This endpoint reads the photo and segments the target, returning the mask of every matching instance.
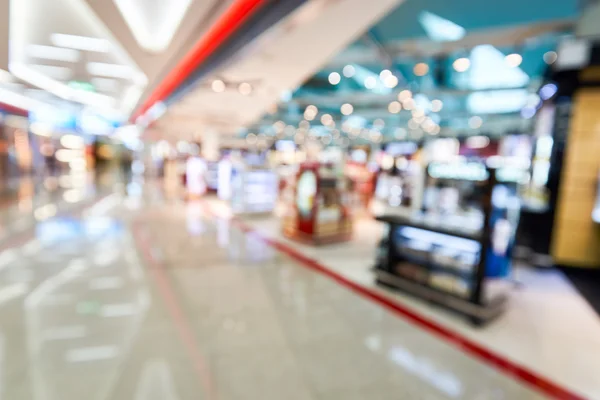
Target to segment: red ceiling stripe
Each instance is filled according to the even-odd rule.
[[[19,108],[0,102],[0,111],[4,111],[9,113],[12,114],[25,117],[28,117],[29,113],[28,111],[23,109]]]
[[[192,48],[169,74],[156,88],[135,115],[134,118],[144,113],[156,103],[165,99],[214,51],[254,13],[267,1],[265,0],[236,0],[216,22],[209,30]]]

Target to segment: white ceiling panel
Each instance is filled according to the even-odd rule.
[[[122,47],[104,23],[96,15],[83,0],[11,0],[10,6],[10,71],[20,79],[64,99],[100,108],[118,110],[128,114],[135,105],[148,81],[146,76]],[[100,89],[84,88],[77,83],[88,83],[95,77],[110,77],[118,80],[118,91],[114,93],[105,93]]]
[[[170,44],[188,9],[193,0],[113,0],[140,46],[146,50],[155,53],[163,52]]]
[[[297,87],[317,71],[334,55],[362,34],[389,11],[400,4],[402,0],[372,0],[368,2],[361,0],[312,0],[262,35],[245,51],[233,60],[217,74],[199,85],[178,103],[169,108],[167,115],[169,121],[176,121],[178,117],[194,118],[197,130],[208,129],[216,129],[223,133],[232,133],[258,119],[267,108],[279,101],[282,94]],[[220,93],[215,93],[211,88],[210,82],[216,78],[222,79],[226,84],[226,89]],[[250,82],[253,89],[251,95],[240,94],[239,85],[243,82]]]

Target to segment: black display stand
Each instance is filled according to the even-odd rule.
[[[498,317],[503,312],[507,299],[504,294],[491,298],[485,295],[484,285],[487,255],[490,248],[491,239],[490,218],[492,205],[491,198],[493,188],[496,183],[495,169],[488,169],[488,176],[481,186],[481,199],[484,221],[482,229],[477,232],[429,223],[423,218],[407,218],[395,216],[381,216],[376,219],[389,225],[388,235],[380,244],[380,252],[375,270],[377,283],[400,290],[465,316],[475,325],[481,326]],[[474,248],[478,242],[476,262],[465,268],[459,268],[448,263],[436,261],[431,252],[424,251],[420,254],[403,250],[396,244],[406,228],[419,234],[433,237],[438,242],[434,245],[442,247],[448,242],[456,238],[460,241],[466,242]],[[459,291],[432,284],[433,275],[444,275],[455,278],[457,282],[462,282]]]

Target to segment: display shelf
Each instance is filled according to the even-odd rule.
[[[494,320],[504,312],[507,304],[507,296],[501,294],[485,300],[479,304],[471,302],[455,294],[444,291],[440,289],[421,284],[378,268],[375,271],[377,283],[396,289],[400,289],[404,292],[433,303],[438,306],[468,317],[476,325],[483,325]]]
[[[301,164],[298,172],[293,197],[290,198],[291,202],[286,205],[287,210],[282,219],[283,234],[288,238],[309,244],[320,245],[350,240],[352,235],[352,220],[343,200],[344,191],[341,180],[336,177],[328,167],[319,163],[309,163]]]
[[[441,217],[438,213],[418,213],[412,216],[384,215],[375,219],[388,225],[387,238],[382,241],[375,270],[377,282],[396,288],[463,315],[477,325],[486,324],[503,312],[506,296],[487,298],[484,288],[489,268],[510,259],[510,236],[506,237],[504,220],[497,231],[498,210],[493,207],[492,193],[496,184],[496,171],[492,169],[482,169],[469,163],[465,180],[479,191],[479,211]],[[428,174],[435,173],[434,181],[442,179],[456,181],[463,180],[461,167],[445,168],[437,164],[434,168],[428,168]],[[449,170],[452,174],[443,177]]]
[[[477,230],[457,229],[454,227],[437,225],[432,222],[428,222],[423,216],[419,215],[409,217],[405,217],[394,215],[384,215],[376,217],[376,220],[391,224],[400,225],[428,230],[429,231],[467,239],[479,240],[483,239],[481,230]]]

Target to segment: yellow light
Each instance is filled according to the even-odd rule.
[[[401,103],[397,101],[392,101],[388,106],[388,111],[391,113],[395,114],[399,113],[402,109],[402,107]]]
[[[347,116],[352,114],[354,110],[354,109],[352,105],[348,103],[346,103],[341,106],[341,112],[342,114]]]
[[[523,60],[521,55],[516,53],[512,53],[505,56],[505,61],[508,66],[514,68],[518,67],[522,62],[522,60]]]
[[[458,72],[463,72],[467,71],[470,67],[470,63],[471,64],[469,59],[462,57],[464,58],[459,58],[454,61],[453,64],[453,68]]]
[[[426,75],[429,71],[429,66],[425,63],[419,63],[414,66],[413,71],[416,76],[422,76]]]
[[[225,83],[221,80],[219,79],[217,79],[213,81],[211,86],[213,91],[217,93],[221,93],[225,91],[226,87]]]

